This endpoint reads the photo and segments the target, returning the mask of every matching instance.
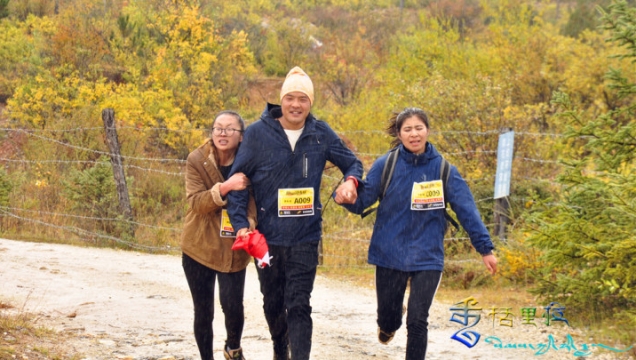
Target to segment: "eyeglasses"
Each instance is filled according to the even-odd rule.
[[[232,128],[223,128],[213,127],[212,130],[213,130],[213,134],[218,136],[224,133],[229,136],[235,135],[233,134],[236,132],[242,132],[241,130]]]

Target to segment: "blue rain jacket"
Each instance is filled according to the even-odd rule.
[[[368,263],[402,271],[443,270],[444,262],[444,235],[448,224],[445,218],[443,209],[427,210],[411,210],[411,197],[413,184],[440,179],[440,170],[442,158],[432,144],[428,143],[424,154],[416,155],[399,145],[399,153],[393,175],[384,197],[379,204],[368,255]],[[487,254],[494,248],[489,234],[482,220],[468,186],[455,167],[451,166],[445,197],[463,227],[467,232],[475,249],[481,254]],[[358,187],[358,199],[354,205],[343,205],[350,211],[360,214],[379,199],[381,192],[381,176],[388,153],[375,160],[365,180]]]
[[[269,245],[290,246],[303,243],[316,242],[321,239],[322,225],[320,191],[323,170],[327,161],[331,162],[341,170],[345,177],[352,176],[361,181],[363,170],[362,165],[351,150],[347,148],[338,136],[327,123],[317,120],[311,113],[306,120],[303,132],[297,142],[293,152],[287,136],[278,120],[282,114],[278,105],[268,104],[260,119],[247,127],[232,167],[231,173],[242,172],[250,179],[256,204],[258,224],[257,228],[265,237]],[[313,188],[314,194],[313,205],[313,215],[293,217],[278,217],[278,190],[287,188]],[[233,228],[237,230],[250,226],[245,215],[248,202],[248,190],[243,191],[231,191],[228,195],[228,212]]]

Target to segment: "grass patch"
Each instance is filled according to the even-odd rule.
[[[37,325],[37,319],[34,315],[17,310],[10,304],[0,301],[0,359],[7,359],[66,360],[68,359],[73,360],[82,358],[78,355],[72,355],[63,350],[64,346],[65,336],[51,329]]]

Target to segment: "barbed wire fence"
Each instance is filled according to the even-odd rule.
[[[111,167],[111,163],[99,160],[101,156],[119,156],[125,169],[134,176],[147,176],[143,174],[153,174],[184,183],[184,170],[186,161],[182,159],[121,155],[116,155],[107,150],[91,148],[69,142],[67,137],[63,140],[56,138],[54,134],[100,134],[104,132],[104,127],[76,127],[64,129],[46,129],[0,128],[0,139],[10,138],[12,134],[47,143],[64,149],[68,152],[91,154],[95,160],[65,160],[39,155],[0,152],[0,162],[7,170],[19,167],[25,168],[44,165],[85,167]],[[161,232],[170,238],[178,239],[182,231],[181,224],[177,222],[163,226],[159,224],[140,221],[134,221],[120,217],[87,216],[53,211],[25,206],[0,206],[0,218],[13,219],[18,224],[27,224],[73,234],[89,242],[95,242],[99,239],[128,248],[151,252],[174,252],[179,250],[174,241],[170,244],[156,245],[144,245],[133,239],[119,237],[96,230],[89,230],[79,225],[84,225],[88,222],[111,223],[131,225],[143,230]],[[353,254],[333,252],[322,254],[323,259],[329,259],[322,267],[347,267],[370,268],[366,263],[366,250],[369,244],[372,225],[372,221],[353,220],[354,216],[348,218],[353,225],[347,230],[337,230],[327,227],[322,238],[326,241],[342,243],[344,247],[356,248],[359,250]],[[195,131],[206,138],[207,133],[206,129],[169,129],[158,127],[143,128],[128,126],[116,127],[117,131],[150,132],[160,132],[182,134]],[[535,165],[548,165],[560,167],[558,160],[538,158],[526,153],[517,151],[514,160]],[[336,172],[326,171],[323,177],[323,204],[327,203],[330,192],[341,180]],[[455,136],[468,135],[490,137],[498,136],[502,131],[493,129],[488,131],[437,131],[432,134],[447,136]],[[443,153],[445,157],[463,156],[496,157],[497,150],[481,149]],[[515,132],[516,137],[560,139],[564,134],[548,133]],[[494,169],[490,169],[478,178],[465,177],[468,184],[494,182]],[[385,134],[380,130],[353,130],[337,132],[342,136],[365,136]],[[551,178],[533,178],[525,176],[518,176],[523,180],[535,182],[544,182],[551,186],[560,186]],[[385,153],[363,152],[354,151],[357,156],[375,159]],[[445,240],[451,242],[465,242],[471,240],[464,236],[448,236]],[[478,204],[494,201],[493,197],[483,197],[475,200]],[[450,259],[449,262],[462,263],[479,260]],[[516,200],[526,202],[526,197],[512,197]],[[486,224],[490,228],[495,224]],[[176,218],[183,218],[183,214]]]

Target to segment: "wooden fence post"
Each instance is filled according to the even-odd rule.
[[[114,113],[113,109],[108,108],[102,111],[102,117],[106,134],[106,143],[109,147],[111,160],[119,201],[119,209],[126,220],[132,221],[133,217],[125,175],[123,168],[119,142],[115,124]],[[134,236],[135,226],[131,223],[129,230],[129,235]]]
[[[510,221],[509,213],[510,207],[509,196],[504,197],[495,199],[494,213],[495,229],[495,235],[505,242],[507,239],[506,229]]]

